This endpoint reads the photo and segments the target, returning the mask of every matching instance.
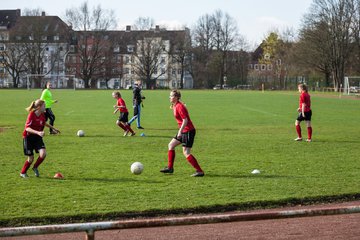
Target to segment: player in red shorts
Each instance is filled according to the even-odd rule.
[[[49,127],[55,134],[61,132],[50,124],[46,123],[45,110],[45,102],[39,99],[33,102],[32,102],[30,106],[26,109],[29,113],[25,124],[25,128],[23,132],[23,140],[24,154],[28,157],[24,164],[20,174],[21,178],[28,178],[27,171],[31,165],[34,159],[34,150],[40,155],[32,168],[36,177],[39,177],[39,173],[38,169],[39,165],[43,162],[46,156],[46,150],[45,145],[43,141],[44,131],[44,126]]]
[[[297,118],[295,122],[296,129],[298,136],[295,140],[296,141],[302,141],[301,127],[300,126],[301,121],[305,120],[307,127],[307,131],[308,135],[307,142],[311,142],[312,140],[312,133],[311,118],[312,114],[311,105],[310,95],[308,94],[308,90],[306,85],[304,84],[298,84],[298,89],[300,93],[299,104],[298,113],[299,113]]]
[[[183,153],[187,160],[196,170],[196,172],[190,176],[196,177],[200,177],[204,176],[204,172],[201,168],[196,159],[190,152],[193,145],[196,132],[195,128],[192,122],[188,113],[187,109],[184,104],[180,101],[181,95],[180,91],[176,90],[172,90],[170,94],[171,107],[173,110],[174,116],[178,124],[179,128],[178,132],[170,142],[168,145],[168,166],[159,171],[165,173],[173,173],[175,168],[173,168],[175,157],[175,147],[182,144],[183,148]]]
[[[118,126],[124,130],[124,136],[127,136],[130,131],[130,136],[134,136],[135,134],[135,132],[133,131],[128,123],[128,110],[126,107],[125,101],[122,98],[120,92],[113,92],[112,95],[113,98],[117,99],[117,103],[118,104],[114,105],[115,111],[112,113],[116,114],[119,110],[120,111],[120,115],[116,123]]]

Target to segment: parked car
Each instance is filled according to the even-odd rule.
[[[218,90],[222,88],[221,87],[220,84],[218,84],[213,87],[214,90]]]
[[[215,85],[213,88],[214,90],[218,90],[221,89],[221,85],[219,84]],[[222,87],[222,89],[226,89],[224,90],[229,89],[231,88],[226,84],[225,83]]]
[[[359,93],[360,91],[360,87],[354,86],[350,86],[349,91],[349,92],[354,93]]]

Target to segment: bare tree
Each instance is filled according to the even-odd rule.
[[[44,11],[40,8],[32,9],[26,8],[22,11],[22,15],[25,16],[41,16]]]
[[[135,21],[132,27],[134,30],[143,30],[147,31],[153,28],[154,28],[155,24],[154,23],[154,19],[149,17],[138,17]]]
[[[236,50],[240,50],[243,39],[239,34],[236,21],[230,15],[219,10],[217,10],[214,14],[210,15],[207,14],[199,18],[199,19],[194,28],[193,37],[196,55],[195,58],[197,62],[194,65],[194,71],[206,73],[210,71],[209,67],[211,66],[212,70],[216,69],[216,74],[214,71],[212,75],[216,75],[216,81],[222,87],[226,78],[228,66],[227,65],[228,60],[227,59],[229,51]],[[206,77],[199,77],[206,80],[206,87],[212,84],[214,76],[207,75]]]
[[[214,13],[213,18],[215,30],[215,38],[214,38],[216,50],[220,52],[220,58],[221,56],[220,62],[219,69],[220,67],[219,83],[222,88],[227,72],[227,64],[226,66],[227,59],[227,55],[229,51],[236,48],[236,44],[238,43],[239,35],[236,21],[227,13],[224,14],[221,10],[218,10]]]
[[[27,71],[26,64],[26,53],[24,44],[20,43],[6,43],[5,45],[6,51],[1,51],[0,55],[2,59],[4,59],[3,63],[7,72],[9,73],[13,80],[13,88],[17,88],[19,84],[21,75]]]
[[[331,69],[334,87],[337,92],[343,82],[345,74],[345,68],[348,62],[350,55],[353,50],[353,45],[351,44],[354,38],[352,28],[356,20],[356,8],[358,0],[314,0],[310,13],[306,17],[306,22],[310,23],[313,26],[317,26],[324,29],[318,29],[325,34],[326,38],[324,42],[329,46],[329,61],[331,64]]]
[[[211,56],[214,46],[214,29],[213,25],[212,16],[207,13],[199,18],[195,25],[191,34],[193,43],[194,43],[193,54],[194,61],[192,63],[192,71],[191,71],[193,78],[197,80],[193,83],[196,88],[204,87],[209,88],[212,84],[212,78],[213,74],[211,73],[210,62]]]
[[[332,45],[330,40],[330,34],[328,30],[326,22],[311,22],[309,23],[305,23],[304,27],[301,30],[299,36],[299,40],[295,47],[295,53],[297,64],[299,68],[308,69],[314,69],[318,72],[324,74],[325,86],[329,87],[331,82],[332,64]]]
[[[156,89],[156,80],[163,75],[167,73],[161,69],[161,57],[164,52],[165,45],[164,47],[163,40],[159,37],[155,37],[150,35],[138,40],[137,39],[137,44],[136,49],[134,53],[136,63],[134,66],[136,75],[138,75],[142,81],[146,83],[147,88]]]
[[[77,70],[76,75],[85,81],[85,88],[94,87],[96,86],[96,76],[101,75],[101,71],[104,71],[104,59],[109,46],[108,37],[106,31],[116,26],[114,14],[113,10],[105,10],[99,5],[90,10],[87,2],[83,2],[79,8],[66,10],[66,22],[73,27],[74,30],[78,30],[77,35],[77,56],[80,60],[80,66]]]
[[[177,65],[174,66],[179,65],[180,69],[180,89],[184,89],[184,76],[186,71],[190,73],[191,73],[191,60],[192,50],[191,41],[190,30],[187,28],[185,28],[184,34],[180,34],[181,32],[178,34],[174,35],[174,39],[171,40],[172,44],[169,54],[176,64]]]

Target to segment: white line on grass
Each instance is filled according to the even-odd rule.
[[[76,111],[68,111],[70,112],[65,113],[66,116],[71,114]]]
[[[255,112],[256,112],[269,115],[274,116],[278,116],[278,115],[273,113],[257,109],[253,108],[245,107],[241,106],[241,108]]]

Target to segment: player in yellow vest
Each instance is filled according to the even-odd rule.
[[[57,103],[57,100],[53,100],[51,90],[50,92],[51,87],[51,83],[52,82],[48,81],[45,86],[42,92],[40,99],[45,101],[45,106],[46,110],[45,114],[46,118],[46,122],[48,118],[49,120],[49,124],[52,126],[54,126],[55,116],[51,108],[54,103]],[[51,127],[50,129],[50,134],[57,134],[57,132],[53,131]]]

